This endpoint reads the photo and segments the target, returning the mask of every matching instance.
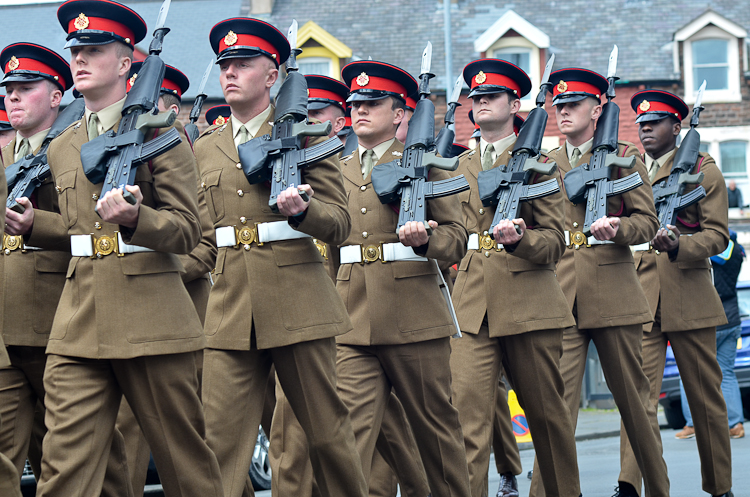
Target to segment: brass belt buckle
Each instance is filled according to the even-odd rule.
[[[98,237],[92,234],[91,235],[93,242],[94,255],[91,256],[92,259],[96,258],[100,259],[117,251],[118,256],[123,256],[118,251],[116,234],[115,236],[103,235]]]
[[[21,248],[22,252],[27,252],[23,249],[23,236],[19,235],[10,235],[3,233],[3,248],[5,255],[10,255],[11,252]]]
[[[382,253],[382,249],[380,245],[370,245],[366,246],[362,245],[362,257],[363,263],[369,263],[374,262],[381,259]]]
[[[235,227],[236,237],[236,248],[243,246],[245,250],[249,250],[252,243],[254,243],[258,246],[262,246],[264,244],[259,241],[258,228],[257,228],[259,223],[255,223],[253,227],[245,226],[239,228]]]
[[[571,234],[571,242],[573,247],[577,250],[583,245],[587,243],[588,239],[582,231],[577,231]]]
[[[313,239],[314,242],[316,246],[322,257],[326,260],[328,260],[327,249],[327,247],[325,243],[319,240],[315,239]]]

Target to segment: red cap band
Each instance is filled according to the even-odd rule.
[[[352,127],[352,121],[351,116],[345,116],[345,127]]]
[[[81,29],[105,31],[106,32],[111,32],[127,40],[133,46],[135,37],[133,32],[125,25],[110,19],[93,17],[86,17],[87,21],[86,27]],[[80,17],[69,20],[68,33],[73,33],[79,30],[76,26],[76,23],[80,23]]]
[[[63,87],[65,86],[65,81],[61,74],[56,71],[51,67],[35,59],[25,58],[12,59],[5,65],[4,71],[6,74],[15,71],[35,71],[52,76],[57,82],[58,80]],[[11,65],[16,66],[11,70]]]
[[[666,112],[674,115],[680,119],[679,111],[675,108],[665,103],[657,101],[643,100],[638,106],[636,111],[637,115],[640,115],[649,112]]]
[[[566,81],[562,80],[553,86],[553,97],[569,92],[587,93],[599,99],[601,94],[599,89],[595,86],[584,82],[576,81]]]
[[[485,73],[481,71],[471,79],[471,90],[481,85],[490,85],[507,87],[512,90],[519,96],[521,92],[520,86],[512,79],[505,75],[492,73]]]
[[[0,122],[9,122],[9,119],[7,113],[5,109],[0,109]]]
[[[363,73],[351,80],[350,90],[351,92],[364,89],[382,91],[398,94],[402,97],[406,99],[406,92],[405,87],[390,79],[367,75]]]
[[[175,91],[177,96],[181,98],[182,94],[179,86],[175,83],[165,78],[162,83],[162,87],[161,88],[166,90]]]
[[[417,103],[415,99],[407,96],[405,99],[406,101],[406,106],[412,109],[415,109]]]
[[[237,34],[231,31],[226,36],[219,41],[219,53],[220,53],[227,49],[235,47],[255,47],[266,52],[270,53],[277,62],[279,61],[279,51],[274,46],[264,39],[260,37],[248,34]]]
[[[341,96],[331,91],[315,88],[309,88],[308,99],[323,99],[330,100],[335,102],[342,107],[346,106]]]

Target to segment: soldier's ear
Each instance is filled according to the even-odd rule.
[[[274,85],[277,80],[279,76],[279,70],[274,67],[270,67],[267,73],[266,80],[266,87],[270,89]]]
[[[509,97],[511,101],[510,104],[510,109],[512,114],[515,114],[520,110],[521,106],[521,100],[518,98],[513,98]]]
[[[677,121],[679,122],[675,122],[673,126],[673,134],[675,137],[679,135],[681,131],[681,122]]]
[[[592,107],[592,112],[591,116],[592,120],[596,120],[600,117],[602,110],[602,105],[598,103]]]
[[[332,124],[333,126],[332,130],[335,136],[338,132],[342,130],[346,123],[346,121],[345,117],[341,116],[335,118]]]

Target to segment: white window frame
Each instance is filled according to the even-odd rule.
[[[701,143],[708,143],[708,153],[715,161],[724,176],[725,172],[722,169],[721,160],[720,143],[730,141],[744,141],[746,144],[746,168],[744,176],[725,176],[726,179],[735,179],[738,183],[745,186],[750,185],[750,126],[733,126],[725,127],[699,128]],[[689,128],[683,128],[681,135],[683,138]]]
[[[328,69],[326,74],[321,74],[329,77],[335,77],[331,75],[332,71],[332,62],[330,58],[324,57],[305,57],[298,59],[298,64],[309,63],[319,64],[320,63],[325,63]]]

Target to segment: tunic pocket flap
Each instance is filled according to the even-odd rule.
[[[120,258],[122,271],[126,275],[135,275],[156,274],[170,272],[185,272],[184,267],[176,255],[162,252],[151,252],[147,253],[138,253],[125,255],[124,257]]]
[[[679,269],[706,269],[710,268],[710,264],[708,259],[699,259],[701,260],[687,261],[681,261],[677,262],[677,264]]]
[[[222,172],[221,168],[216,170],[208,171],[203,177],[203,182],[206,189],[210,187],[217,186],[219,185],[220,177]]]
[[[76,179],[76,170],[64,172],[57,176],[56,186],[60,194],[67,189],[75,187]]]
[[[392,266],[393,276],[396,279],[407,278],[435,274],[435,265],[429,260],[427,261],[396,261],[388,263]]]
[[[34,254],[34,259],[35,271],[43,273],[66,273],[68,270],[71,257],[69,253],[58,251],[41,251]]]
[[[342,264],[339,268],[337,275],[337,281],[349,281],[351,276],[352,264]]]

